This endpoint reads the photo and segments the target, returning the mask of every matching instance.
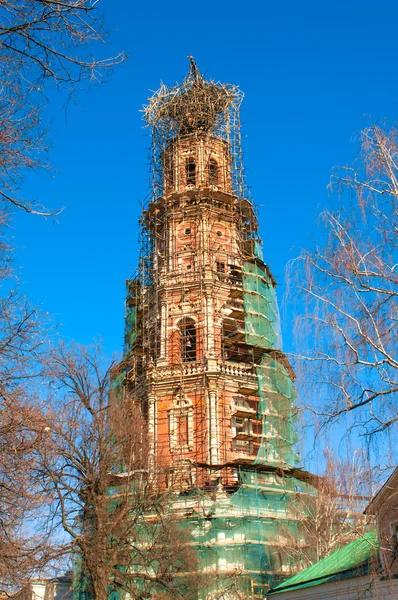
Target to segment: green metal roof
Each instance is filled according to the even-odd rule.
[[[327,581],[337,578],[336,576],[357,568],[367,561],[378,554],[378,540],[376,531],[369,531],[361,537],[345,546],[277,586],[269,595],[300,588],[318,585]]]

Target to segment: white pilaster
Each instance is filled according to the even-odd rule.
[[[154,394],[150,394],[148,398],[148,440],[149,444],[148,459],[148,464],[149,472],[150,476],[155,476],[156,460],[156,450],[157,428],[157,408],[156,397]]]
[[[219,450],[218,437],[217,404],[217,391],[209,389],[208,394],[209,410],[210,432],[210,453],[210,464],[219,464]]]
[[[161,303],[161,315],[160,338],[160,351],[159,362],[164,364],[166,359],[167,347],[167,303],[165,298],[162,298]]]

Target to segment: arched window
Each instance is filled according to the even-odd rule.
[[[211,158],[209,161],[209,185],[213,185],[217,186],[219,182],[219,169],[218,164],[216,160]]]
[[[170,446],[171,450],[191,450],[193,445],[193,407],[191,401],[180,391],[175,398],[169,414],[170,438]]]
[[[189,185],[196,185],[196,163],[193,157],[189,157],[186,161],[186,184]]]
[[[181,342],[181,358],[183,362],[188,362],[196,360],[196,347],[197,343],[196,336],[196,327],[195,322],[192,318],[186,317],[180,321],[178,325],[180,330]]]

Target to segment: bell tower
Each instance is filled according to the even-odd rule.
[[[145,119],[152,132],[151,168],[152,188],[149,200],[143,211],[140,262],[137,277],[127,282],[125,356],[120,368],[124,373],[124,398],[139,403],[147,426],[150,476],[157,481],[160,493],[166,489],[175,494],[177,510],[184,514],[181,497],[196,515],[195,520],[182,518],[182,526],[190,528],[204,569],[241,574],[249,598],[262,598],[271,580],[277,581],[284,568],[278,541],[278,527],[298,525],[289,507],[301,476],[296,466],[294,419],[294,373],[281,348],[275,281],[263,257],[255,208],[245,187],[241,148],[239,110],[243,95],[237,87],[204,80],[191,56],[190,72],[180,85],[170,89],[163,85],[145,108]]]

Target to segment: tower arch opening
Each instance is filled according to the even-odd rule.
[[[197,175],[196,170],[196,162],[194,157],[188,157],[186,160],[185,166],[186,176],[186,184],[195,186],[196,184],[196,179]]]
[[[209,160],[208,167],[208,171],[209,185],[219,186],[219,165],[215,158],[210,158]]]
[[[197,357],[197,336],[196,325],[195,320],[189,317],[185,317],[179,321],[178,326],[180,333],[180,342],[181,358],[182,362],[189,362],[196,361]]]

